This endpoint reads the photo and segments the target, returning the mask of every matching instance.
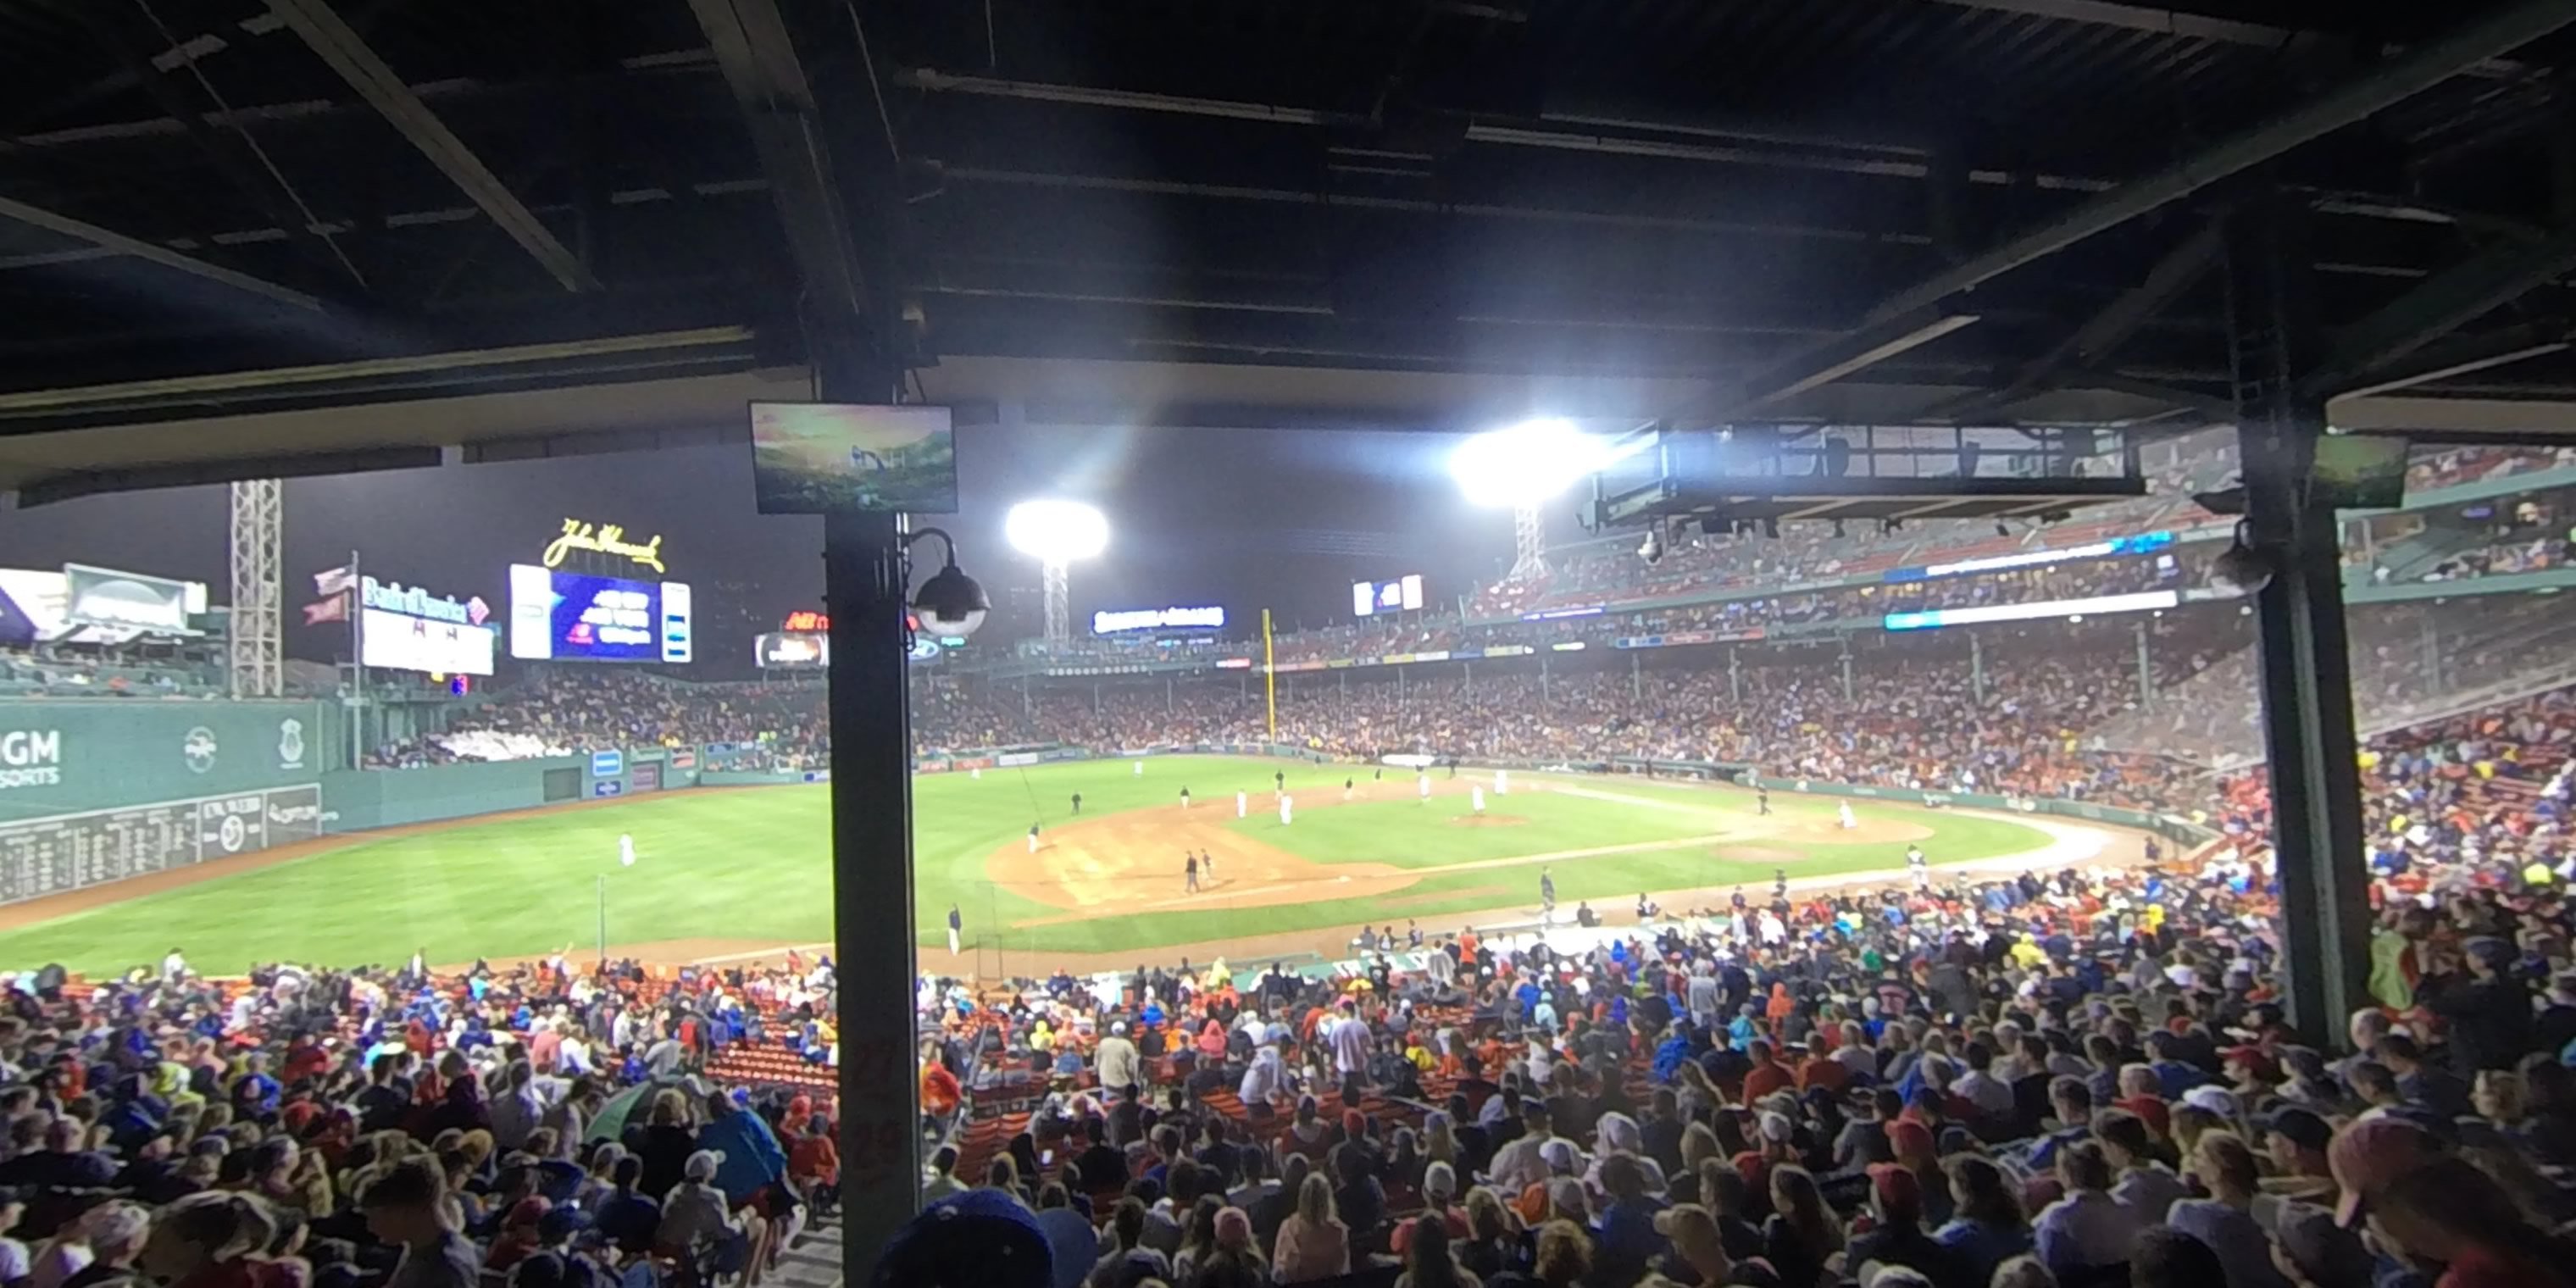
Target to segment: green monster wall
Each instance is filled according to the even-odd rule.
[[[244,702],[101,697],[96,699],[0,702],[0,823],[142,804],[203,798],[318,781],[324,772],[347,764],[335,710],[313,701]]]

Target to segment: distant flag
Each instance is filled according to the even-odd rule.
[[[341,566],[312,574],[316,594],[326,596],[341,594],[356,588],[357,577],[353,566]]]
[[[329,622],[341,622],[349,620],[349,602],[347,594],[335,594],[326,599],[303,606],[304,624],[308,626]]]

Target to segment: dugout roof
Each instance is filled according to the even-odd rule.
[[[869,344],[942,400],[1026,400],[1031,417],[1411,421],[1542,402],[1578,413],[1897,421],[2207,423],[2233,406],[2220,221],[2259,178],[2291,194],[2339,388],[2374,396],[2353,422],[2561,428],[2576,379],[2576,113],[2568,0],[2357,3],[2071,0],[51,0],[47,0],[0,0],[0,488],[90,466],[726,423],[748,395],[802,391],[813,290],[854,300]],[[353,421],[304,409],[471,394],[477,401]]]

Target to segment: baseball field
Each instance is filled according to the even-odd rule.
[[[1090,958],[1418,919],[1428,926],[1534,918],[1542,870],[1554,881],[1561,916],[1585,899],[1622,922],[1640,891],[1718,899],[1735,884],[1763,893],[1779,870],[1798,880],[1901,870],[1909,843],[1936,863],[2089,858],[2122,838],[2096,828],[1860,802],[1846,828],[1829,800],[1780,791],[1765,817],[1747,790],[1585,776],[1514,774],[1505,795],[1487,771],[1433,772],[1426,796],[1410,771],[1257,759],[1176,757],[1069,763],[917,778],[915,923],[923,946],[944,948],[947,911],[958,907],[970,951]],[[826,786],[697,790],[327,839],[306,847],[0,910],[0,966],[56,961],[93,974],[156,961],[175,945],[201,970],[230,973],[267,959],[354,964],[402,961],[417,948],[436,964],[593,949],[603,909],[611,948],[667,960],[725,959],[827,944],[833,925]],[[1282,824],[1273,774],[1283,775],[1294,818]],[[1194,891],[1184,876],[1188,854],[1210,860]],[[637,862],[620,863],[620,837],[632,837]]]

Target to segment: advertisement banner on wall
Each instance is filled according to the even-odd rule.
[[[63,566],[66,596],[66,617],[71,622],[140,630],[157,634],[192,635],[188,622],[191,612],[206,611],[206,589],[203,584],[69,563]]]

